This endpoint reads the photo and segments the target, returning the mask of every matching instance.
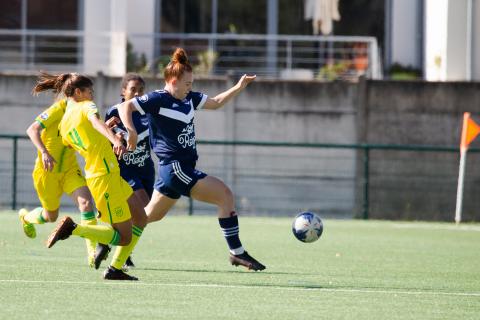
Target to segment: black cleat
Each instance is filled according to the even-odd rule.
[[[115,268],[111,266],[109,266],[105,271],[103,276],[105,280],[124,280],[137,281],[138,279],[137,277],[131,276],[121,270]]]
[[[129,256],[126,261],[124,265],[124,267],[131,268],[135,268],[135,264],[134,264],[132,259],[131,256]]]
[[[237,266],[241,265],[249,269],[249,270],[260,271],[265,269],[266,267],[248,254],[245,250],[244,253],[237,255],[230,254],[230,258],[229,259],[232,265]]]
[[[77,226],[75,222],[69,217],[65,215],[60,221],[50,235],[46,242],[46,244],[47,248],[51,248],[58,240],[64,240],[68,238],[76,227]]]
[[[102,261],[107,259],[109,253],[111,249],[110,246],[104,244],[98,243],[95,250],[94,261],[94,265],[95,269],[99,269],[100,266]]]

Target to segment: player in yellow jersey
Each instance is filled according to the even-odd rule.
[[[19,212],[19,216],[25,234],[31,238],[36,238],[36,232],[34,224],[42,224],[46,222],[55,222],[58,217],[61,196],[65,192],[71,196],[80,210],[82,224],[96,224],[97,220],[93,211],[93,200],[77,162],[74,151],[64,146],[58,132],[58,126],[65,112],[67,101],[63,99],[56,102],[38,116],[26,131],[38,152],[32,176],[38,197],[42,206],[29,211],[23,208]],[[89,266],[93,267],[96,243],[86,239]],[[37,93],[35,86],[33,93]]]
[[[48,84],[44,86],[43,90],[58,90],[67,97],[67,107],[59,126],[59,130],[64,143],[77,151],[85,160],[85,172],[87,185],[91,192],[95,201],[100,218],[104,222],[112,226],[100,226],[78,225],[68,216],[63,218],[52,233],[47,241],[47,248],[53,246],[57,241],[67,239],[71,234],[106,244],[117,245],[111,264],[104,273],[104,278],[110,280],[139,280],[125,273],[121,269],[140,237],[146,224],[146,216],[143,207],[138,201],[128,183],[120,177],[120,171],[114,151],[119,156],[126,152],[121,139],[114,134],[100,118],[98,110],[93,101],[93,83],[88,77],[78,74],[64,74],[59,76],[43,74],[40,80]]]

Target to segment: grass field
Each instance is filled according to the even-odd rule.
[[[227,250],[215,217],[172,216],[147,228],[133,256],[138,267],[130,272],[141,279],[137,282],[110,282],[102,280],[102,270],[89,269],[86,264],[84,240],[75,237],[60,242],[50,249],[46,249],[44,242],[54,225],[39,226],[37,239],[28,239],[22,234],[15,212],[0,212],[0,319],[305,319],[480,319],[480,224],[456,227],[452,224],[438,223],[405,223],[372,221],[326,220],[322,238],[314,244],[304,244],[294,238],[290,230],[291,218],[262,218],[244,217],[240,219],[241,235],[244,245],[252,255],[268,266],[265,272],[251,272],[230,266],[227,259]]]

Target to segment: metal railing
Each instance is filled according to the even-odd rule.
[[[199,169],[219,178],[232,188],[236,197],[237,210],[242,214],[279,215],[292,215],[302,210],[318,211],[324,216],[351,218],[396,218],[389,211],[407,212],[406,219],[431,219],[417,213],[423,210],[446,211],[433,219],[443,220],[453,218],[456,186],[458,171],[458,147],[448,147],[407,145],[299,143],[233,141],[197,141],[200,156]],[[17,209],[21,206],[35,207],[38,202],[32,185],[31,176],[35,154],[34,148],[25,136],[11,135],[0,135],[0,175],[2,183],[0,187],[0,208]],[[213,206],[183,198],[176,206],[176,212],[194,214],[213,214],[217,209]],[[470,178],[466,182],[470,187],[469,194],[475,194],[475,182],[480,173],[473,164],[480,154],[480,149],[474,148],[469,151],[473,153],[470,159]],[[470,212],[478,209],[476,197],[465,197]],[[63,201],[62,205],[72,208],[72,201]]]
[[[88,34],[80,31],[20,30],[0,29],[0,71],[14,72],[44,69],[48,71],[75,71],[89,73],[100,71],[114,75],[125,70],[127,66],[118,66],[119,50],[127,51],[127,39],[133,45],[132,50],[138,57],[144,54],[147,60],[143,71],[157,73],[166,63],[175,47],[180,46],[186,49],[199,73],[218,75],[224,75],[229,72],[238,73],[253,73],[267,77],[277,77],[288,79],[354,80],[363,75],[369,78],[380,79],[382,75],[379,50],[376,39],[372,37],[338,36],[269,35],[249,34],[192,34],[170,33],[102,33]]]

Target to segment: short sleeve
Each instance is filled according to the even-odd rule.
[[[96,104],[92,101],[88,101],[83,104],[82,107],[81,111],[83,115],[89,119],[93,116],[98,116],[99,114],[98,108],[97,108]]]
[[[194,91],[190,92],[190,98],[192,102],[193,106],[195,110],[199,110],[202,109],[208,97],[207,95],[199,92],[192,92]]]
[[[60,101],[59,101],[52,105],[47,109],[35,118],[35,121],[39,123],[42,127],[44,129],[48,128],[57,123],[61,120],[65,112],[66,103],[64,100]],[[64,105],[61,104],[63,103]]]
[[[115,105],[107,110],[105,117],[105,121],[113,117],[115,117],[119,118],[118,110],[117,105]]]
[[[132,100],[134,104],[136,109],[143,115],[147,113],[153,114],[157,114],[159,112],[162,101],[162,91],[154,91],[149,93],[142,95],[144,96],[137,97]]]

